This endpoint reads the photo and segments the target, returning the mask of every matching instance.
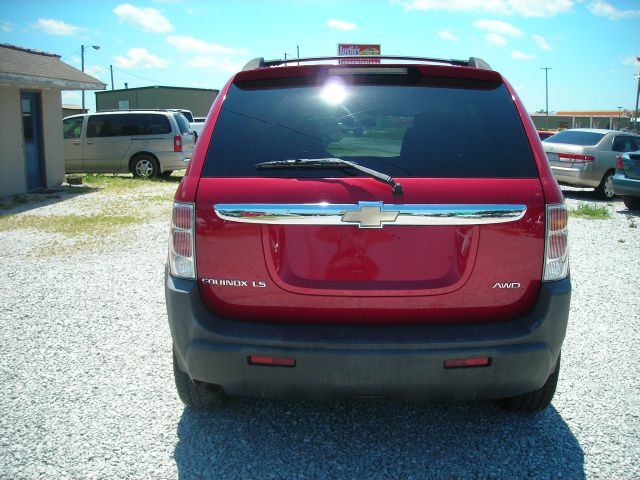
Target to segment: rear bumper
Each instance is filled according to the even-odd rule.
[[[567,163],[560,165],[558,163],[550,164],[552,172],[558,183],[582,187],[596,187],[600,184],[600,179],[595,177],[594,172],[593,164],[589,163],[578,165]]]
[[[623,174],[617,171],[613,178],[613,190],[616,195],[625,196],[640,197],[640,180],[631,179],[627,177]]]
[[[444,326],[340,326],[265,324],[230,320],[214,316],[203,305],[196,282],[176,278],[166,273],[165,283],[168,317],[179,365],[194,380],[221,385],[230,396],[277,398],[337,399],[355,397],[385,397],[404,400],[469,400],[507,397],[535,390],[542,386],[555,366],[566,331],[571,289],[570,279],[544,284],[537,303],[529,315],[507,322],[492,324]],[[443,369],[444,359],[491,357],[491,365],[482,367]],[[249,355],[295,358],[296,367],[277,367],[248,364]]]

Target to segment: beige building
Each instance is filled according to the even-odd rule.
[[[61,90],[101,90],[106,88],[104,83],[62,62],[60,56],[0,43],[0,144],[2,148],[0,155],[0,197],[60,185],[64,180],[65,173],[61,114],[62,110]]]

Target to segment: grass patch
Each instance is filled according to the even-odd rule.
[[[20,229],[28,229],[50,233],[58,233],[67,236],[79,236],[88,235],[94,237],[106,236],[126,226],[142,222],[139,217],[131,215],[79,215],[72,214],[59,216],[23,215],[9,215],[0,217],[0,231],[6,231]]]
[[[603,220],[611,218],[611,215],[607,207],[603,205],[590,204],[586,203],[581,203],[575,208],[569,210],[569,215],[575,217],[581,218]]]

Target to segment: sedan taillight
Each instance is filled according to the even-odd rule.
[[[172,217],[169,242],[169,266],[171,275],[182,278],[189,279],[195,279],[195,244],[194,239],[195,231],[194,204],[190,203],[186,203],[174,202],[173,207]]]
[[[616,158],[616,169],[619,170],[624,170],[623,164],[622,161],[622,156],[620,155],[619,154]]]
[[[564,279],[568,274],[569,263],[568,250],[568,218],[566,205],[562,204],[547,205],[546,210],[546,228],[545,251],[545,259],[543,273],[543,281],[554,281]]]
[[[586,162],[591,162],[595,160],[595,157],[588,155],[584,155],[570,154],[562,153],[558,155],[560,161]]]

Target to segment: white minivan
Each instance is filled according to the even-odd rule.
[[[179,112],[164,110],[108,111],[70,116],[63,119],[65,167],[67,173],[85,172],[102,173],[123,173],[130,172],[135,176],[141,178],[150,178],[170,175],[173,170],[185,169],[192,155],[194,146],[194,137],[187,119]]]

